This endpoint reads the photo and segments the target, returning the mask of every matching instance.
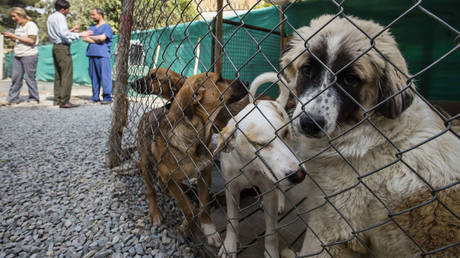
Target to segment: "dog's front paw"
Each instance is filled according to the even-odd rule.
[[[226,240],[220,249],[218,255],[219,258],[236,258],[237,256],[237,242],[235,241],[227,241],[227,238]]]
[[[156,226],[159,226],[161,224],[162,218],[162,217],[160,213],[155,213],[157,214],[150,214],[149,218],[152,224]]]
[[[185,236],[189,236],[193,229],[192,230],[193,223],[190,223],[192,222],[186,219],[185,218],[179,228],[183,233]]]
[[[216,229],[215,225],[211,223],[212,224],[206,224],[202,223],[201,226],[203,233],[206,236],[208,245],[211,245],[216,247],[220,247],[222,243],[220,236]]]
[[[286,200],[284,194],[280,191],[282,190],[278,190],[278,214],[282,214],[286,209]]]

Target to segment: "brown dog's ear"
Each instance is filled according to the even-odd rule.
[[[193,87],[187,79],[176,95],[173,102],[172,101],[171,107],[168,113],[168,117],[170,121],[175,121],[181,119],[185,114],[188,118],[192,117],[197,104],[201,99],[203,95],[204,88],[200,87],[199,89],[194,91]]]
[[[162,69],[166,69],[161,72],[162,73],[156,73],[161,77],[157,79],[163,82],[167,82],[165,86],[169,86],[171,90],[173,95],[177,94],[187,78],[187,77],[184,76],[178,73],[177,73],[170,69],[160,68]]]
[[[405,89],[407,86],[407,81],[401,73],[394,66],[388,67],[388,64],[387,67],[384,71],[379,81],[378,103],[386,101],[378,106],[376,110],[386,117],[392,119],[396,118],[412,104],[414,96],[414,93],[412,87]],[[400,93],[385,101],[389,97],[399,92]]]
[[[235,122],[233,120],[219,133],[218,134],[218,141],[216,149],[215,149],[213,154],[215,154],[220,151],[226,152],[227,153],[232,151],[233,149],[233,142],[234,134],[236,130],[235,126]]]

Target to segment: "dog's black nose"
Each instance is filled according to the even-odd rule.
[[[288,179],[291,183],[296,184],[297,184],[303,181],[305,177],[306,173],[304,169],[302,168],[300,168],[296,171],[291,171],[291,172],[286,175],[288,175]]]
[[[320,130],[323,129],[324,131],[324,127],[326,123],[324,119],[325,118],[323,118],[319,116],[315,116],[304,114],[300,116],[300,126],[302,130],[305,134],[309,136],[318,137],[320,136],[322,131]]]

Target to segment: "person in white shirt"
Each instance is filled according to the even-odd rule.
[[[54,92],[54,105],[57,105],[61,108],[72,108],[78,106],[69,102],[70,100],[73,81],[73,68],[72,57],[70,51],[70,45],[72,41],[82,37],[90,36],[93,33],[90,31],[86,31],[78,33],[79,27],[78,25],[69,30],[67,25],[66,16],[69,12],[70,8],[70,3],[66,0],[56,0],[55,5],[56,12],[50,15],[47,20],[47,28],[50,40],[54,44],[52,50],[55,69]]]
[[[8,32],[4,32],[1,34],[15,42],[12,75],[12,84],[9,90],[6,104],[16,104],[20,102],[20,94],[23,83],[24,74],[26,75],[25,80],[29,90],[29,101],[33,101],[39,104],[39,96],[36,79],[36,69],[38,61],[38,50],[37,46],[38,42],[38,28],[37,26],[26,13],[24,9],[19,7],[14,7],[10,9],[11,18],[17,23],[17,25],[14,33]]]

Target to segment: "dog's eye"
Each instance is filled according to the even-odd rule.
[[[254,146],[252,147],[258,148],[262,148],[268,144],[266,143],[261,143],[253,141],[252,141],[248,139],[248,142]]]
[[[309,65],[303,65],[300,69],[303,75],[307,77],[311,77],[312,73],[311,75],[311,66]]]
[[[357,85],[360,81],[360,79],[356,76],[351,74],[347,74],[343,79],[343,83],[347,85],[352,86]]]

